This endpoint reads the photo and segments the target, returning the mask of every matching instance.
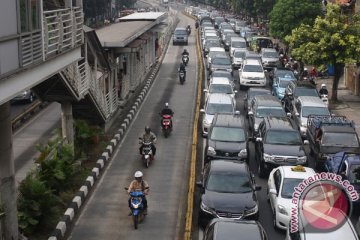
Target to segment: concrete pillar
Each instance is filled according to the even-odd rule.
[[[62,124],[62,136],[64,140],[65,138],[66,143],[73,145],[74,143],[74,122],[72,112],[72,105],[70,101],[65,101],[67,102],[61,102],[61,106],[62,114],[61,112]]]
[[[8,102],[0,106],[0,203],[3,207],[5,211],[4,226],[3,234],[5,235],[5,239],[11,239],[18,240],[18,230],[17,207],[17,194],[15,182],[15,176],[13,156],[12,141],[12,127],[11,122],[10,103]]]

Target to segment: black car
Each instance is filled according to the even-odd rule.
[[[249,107],[248,106],[249,112],[248,110],[249,129],[253,136],[257,134],[259,125],[263,118],[268,116],[281,117],[286,117],[286,114],[283,108],[281,103],[275,96],[269,95],[261,95],[253,98]],[[290,112],[288,116],[291,116]]]
[[[238,114],[229,114],[223,113],[221,114],[216,114],[212,122],[206,142],[204,163],[206,164],[209,160],[216,159],[225,159],[244,160],[248,161],[248,146],[246,128],[245,122],[243,117]]]
[[[249,220],[244,220],[238,221],[230,219],[217,219],[212,220],[208,225],[204,233],[203,240],[231,240],[235,239],[250,240],[268,240],[267,235],[264,229],[261,224],[257,221]]]
[[[282,165],[307,165],[307,158],[304,149],[304,145],[307,141],[302,142],[301,136],[293,121],[286,117],[266,117],[259,125],[258,133],[255,139],[255,156],[258,166],[258,173],[260,177],[265,177],[268,172],[274,167]]]
[[[287,68],[281,67],[277,67],[270,71],[269,74],[269,84],[272,88],[273,82],[273,80],[276,78],[283,78],[296,80],[296,78],[292,70],[291,70]]]
[[[258,203],[256,191],[261,189],[261,187],[255,185],[255,181],[253,176],[250,172],[249,168],[246,162],[242,162],[234,160],[213,160],[206,165],[203,170],[201,182],[197,182],[197,186],[201,187],[203,191],[201,198],[201,202],[199,216],[199,225],[204,228],[212,218],[220,218],[257,220],[259,216],[258,207]]]
[[[268,89],[252,87],[250,87],[247,91],[245,96],[244,99],[244,110],[246,114],[247,114],[250,109],[249,108],[251,104],[251,102],[254,98],[254,97],[262,95],[271,95],[271,91]]]
[[[315,85],[309,82],[305,81],[290,81],[286,89],[285,90],[285,95],[283,101],[284,108],[286,112],[293,112],[294,100],[298,100],[296,99],[301,96],[306,96],[319,97],[319,94],[317,90]]]

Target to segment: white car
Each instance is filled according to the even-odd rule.
[[[211,61],[212,57],[217,56],[227,56],[225,49],[222,47],[211,47],[210,46],[208,55],[207,60],[207,68],[209,71],[210,64],[211,66]]]
[[[280,166],[275,168],[270,172],[268,181],[267,196],[270,203],[273,214],[273,222],[274,228],[277,228],[285,230],[288,228],[291,216],[292,200],[292,195],[296,186],[305,179],[315,175],[317,173],[311,168],[300,166]]]
[[[259,60],[253,59],[247,59],[245,60],[244,60],[243,64],[239,70],[240,84],[240,88],[244,86],[249,86],[247,87],[254,86],[258,86],[265,87],[266,85],[266,77],[263,68]]]
[[[218,113],[230,113],[234,114],[235,113],[236,103],[234,98],[227,94],[219,93],[212,93],[214,94],[209,94],[209,95],[206,100],[205,107],[204,109],[200,109],[200,111],[204,116],[203,115],[202,128],[203,136],[207,138],[209,128],[210,128],[213,119],[215,114]]]
[[[233,69],[239,69],[242,65],[245,58],[246,52],[246,50],[235,49],[233,53],[231,58],[232,62],[232,65]]]
[[[217,78],[213,78],[209,85],[208,89],[204,89],[205,94],[206,92],[206,97],[211,94],[214,93],[223,93],[228,94],[232,97],[235,98],[235,94],[237,93],[237,90],[234,90],[233,87],[233,83],[229,81],[229,79],[225,77],[215,77]]]

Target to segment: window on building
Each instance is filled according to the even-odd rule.
[[[19,0],[20,6],[20,12],[21,32],[23,33],[25,32],[29,32],[37,30],[41,28],[41,20],[40,13],[41,15],[40,4],[40,0]]]

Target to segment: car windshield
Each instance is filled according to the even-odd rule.
[[[232,78],[231,73],[230,73],[226,71],[214,71],[212,74],[212,78],[220,77],[224,77],[230,79],[228,80],[232,80]]]
[[[302,117],[308,117],[310,115],[330,115],[330,113],[327,107],[305,107],[305,105],[302,109]]]
[[[229,84],[210,84],[209,91],[211,93],[219,93],[232,94],[233,92],[232,86]]]
[[[215,51],[217,52],[211,52],[209,53],[209,57],[212,58],[218,56],[227,56],[225,52],[221,52]]]
[[[314,88],[307,88],[297,87],[295,91],[295,97],[302,96],[317,96],[317,97],[319,96],[317,90]]]
[[[175,35],[187,35],[187,33],[186,29],[176,29],[175,31]]]
[[[264,52],[263,55],[264,58],[279,58],[279,56],[277,52],[273,52],[272,51],[268,52]]]
[[[266,95],[271,95],[271,92],[269,91],[249,91],[248,94],[248,98],[249,100],[254,98],[255,96]]]
[[[323,146],[338,146],[355,147],[359,147],[358,139],[355,133],[332,132],[331,132],[325,132],[322,138],[322,142],[321,140]]]
[[[220,47],[221,45],[219,41],[215,40],[211,40],[208,42],[206,42],[206,48],[215,47]]]
[[[206,36],[206,38],[205,36],[206,40],[218,40],[218,37],[216,36]]]
[[[215,141],[234,142],[244,142],[245,140],[245,136],[244,129],[240,128],[222,127],[214,127],[212,130],[211,134],[210,139]]]
[[[298,186],[300,182],[301,182],[305,179],[288,178],[284,178],[282,187],[281,192],[281,196],[282,198],[291,199],[294,192],[294,188]]]
[[[292,71],[287,71],[280,70],[276,71],[276,76],[278,77],[285,78],[294,79],[294,80],[296,79]]]
[[[349,171],[349,175],[348,180],[349,180],[351,184],[358,184],[356,185],[360,184],[360,165],[358,164],[354,164],[350,166]]]
[[[226,173],[211,173],[207,181],[206,189],[210,191],[213,191],[221,193],[243,193],[250,192],[253,190],[252,189],[249,177],[245,175],[235,174],[233,174],[228,172]]]
[[[290,82],[290,80],[281,80],[278,82],[278,86],[281,88],[286,88]]]
[[[302,143],[301,137],[298,131],[293,131],[275,130],[271,130],[267,132],[265,142],[269,144],[284,145],[301,145]]]
[[[250,65],[248,64],[244,66],[243,71],[244,72],[263,72],[263,71],[260,65]]]
[[[285,117],[286,115],[286,114],[282,107],[258,107],[256,110],[256,117],[259,118],[263,118],[268,116],[281,117]]]
[[[239,51],[235,51],[233,55],[235,58],[245,58],[245,52]]]
[[[212,62],[213,64],[218,65],[231,65],[230,59],[226,58],[214,58]]]
[[[237,48],[246,48],[247,46],[246,47],[246,42],[244,41],[245,42],[241,41],[235,41],[233,42],[232,43],[232,47]]]
[[[233,106],[230,104],[223,104],[213,103],[209,103],[207,107],[207,114],[212,115],[214,115],[216,113],[232,113],[233,111]]]

